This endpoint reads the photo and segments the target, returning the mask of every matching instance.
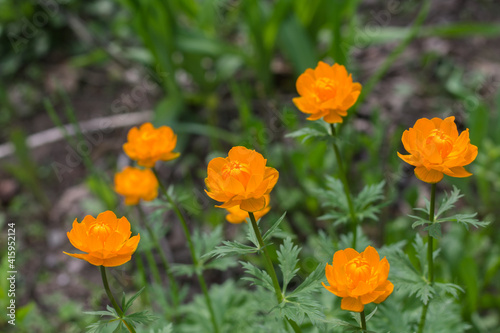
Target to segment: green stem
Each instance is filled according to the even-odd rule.
[[[356,249],[357,237],[357,227],[358,223],[353,203],[349,186],[345,169],[342,160],[339,149],[336,142],[336,132],[334,124],[330,124],[331,132],[332,137],[334,138],[333,143],[333,147],[335,154],[338,166],[340,179],[343,185],[344,190],[348,205],[350,217],[352,222],[353,230],[353,238],[352,245],[353,249]]]
[[[361,328],[364,332],[365,331],[367,330],[365,314],[364,310],[360,313],[361,323]]]
[[[125,326],[126,326],[130,333],[136,333],[135,329],[130,325],[123,319],[124,315],[123,311],[121,309],[115,299],[110,289],[107,278],[106,271],[104,266],[99,266],[103,283],[106,293],[108,297],[111,302],[113,307],[121,319],[121,320]]]
[[[259,245],[263,252],[266,265],[267,271],[271,278],[275,292],[276,298],[279,305],[283,300],[283,296],[279,282],[273,265],[269,254],[266,247],[260,231],[257,224],[256,219],[253,212],[249,212],[249,216],[251,221],[251,224],[258,241]],[[300,328],[296,322],[292,320],[287,318],[288,322],[296,333],[301,332]]]
[[[169,280],[172,292],[172,296],[174,308],[177,308],[179,301],[179,292],[178,287],[164,251],[162,249],[159,241],[151,227],[147,222],[144,211],[140,205],[137,205],[137,209],[139,213],[140,217],[144,224],[149,236],[151,239],[159,254],[166,273]]]
[[[428,283],[432,286],[434,282],[434,274],[433,251],[433,238],[428,234],[428,249],[427,253],[428,267]],[[436,187],[436,184],[434,183],[431,188],[430,210],[429,213],[429,222],[434,223]],[[427,304],[424,304],[419,324],[418,333],[422,333],[424,329],[425,325],[426,317],[430,301],[428,300]]]
[[[208,291],[208,289],[204,278],[202,272],[199,271],[199,263],[189,229],[187,225],[186,220],[183,214],[177,205],[169,194],[167,190],[160,180],[157,172],[154,168],[153,171],[158,181],[161,190],[173,208],[180,221],[184,231],[187,240],[196,274],[206,302],[208,309],[210,313],[212,325],[215,333],[219,333],[219,330],[212,304]]]

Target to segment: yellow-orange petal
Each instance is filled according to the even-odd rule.
[[[250,212],[256,212],[261,210],[265,208],[266,204],[266,200],[263,196],[259,198],[252,198],[246,199],[241,201],[240,208],[245,211]]]
[[[468,177],[472,175],[473,174],[465,170],[465,168],[461,166],[459,166],[455,167],[449,168],[450,172],[443,172],[447,175],[454,177],[461,178]]]
[[[359,252],[351,248],[348,248],[343,251],[348,261],[349,261],[355,258],[360,256]]]
[[[359,299],[350,297],[344,297],[341,302],[341,309],[344,310],[356,312],[361,312],[364,310],[364,306],[362,302]]]
[[[443,176],[443,173],[435,170],[433,169],[428,170],[428,169],[422,166],[418,166],[420,167],[416,167],[414,171],[416,176],[421,180],[425,182],[433,184],[433,183],[437,183],[442,180]]]
[[[394,289],[394,286],[392,282],[388,281],[386,281],[386,282],[384,285],[385,292],[377,298],[377,299],[373,302],[378,304],[386,300],[389,295],[391,295]]]
[[[103,259],[103,261],[101,265],[107,267],[114,267],[122,265],[131,260],[131,255],[129,254],[125,255],[117,256],[111,258]]]
[[[363,253],[363,257],[367,260],[369,265],[373,267],[375,267],[380,261],[380,257],[377,251],[372,246],[368,246]]]

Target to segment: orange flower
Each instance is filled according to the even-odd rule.
[[[365,304],[374,303],[381,303],[393,292],[394,286],[391,282],[387,280],[390,266],[385,256],[381,261],[377,251],[369,245],[364,252],[360,253],[353,249],[349,248],[335,252],[333,259],[332,265],[326,264],[326,277],[330,286],[321,283],[327,290],[342,298],[341,305],[341,309],[356,312],[363,312]]]
[[[72,229],[67,235],[72,245],[86,254],[76,254],[64,253],[76,258],[85,260],[93,265],[110,267],[122,265],[130,260],[138,245],[140,238],[139,234],[135,236],[131,237],[131,229],[130,224],[126,217],[118,219],[112,211],[107,211],[100,214],[95,218],[89,215],[86,216],[80,224],[75,218]]]
[[[226,220],[231,223],[236,224],[242,223],[243,222],[247,222],[246,219],[250,217],[249,216],[248,212],[243,210],[238,206],[232,206],[234,207],[226,208],[229,214],[226,215]],[[269,195],[265,195],[264,197],[266,202],[266,207],[263,209],[254,213],[256,214],[254,214],[256,220],[258,220],[262,217],[269,212],[271,207],[269,205],[270,201],[270,197]]]
[[[250,212],[254,212],[262,210],[266,207],[266,195],[270,193],[278,180],[279,175],[277,170],[271,167],[266,166],[267,161],[259,152],[239,146],[231,149],[226,158],[214,158],[209,162],[207,171],[208,175],[205,181],[208,191],[205,190],[208,196],[217,201],[223,202],[223,204],[215,207],[224,208],[230,208],[236,206],[245,211]]]
[[[343,119],[347,114],[347,110],[354,105],[360,95],[362,86],[358,82],[354,83],[351,76],[343,65],[335,64],[332,66],[320,61],[315,69],[308,69],[297,78],[296,87],[300,96],[292,100],[299,110],[306,114],[310,114],[308,120],[316,120],[323,117],[324,121],[328,123],[342,123]]]
[[[176,145],[177,137],[169,126],[162,126],[157,129],[155,129],[151,123],[145,123],[138,128],[136,127],[132,128],[128,133],[128,142],[123,145],[124,152],[133,160],[137,160],[138,165],[146,167],[153,167],[157,161],[168,161],[176,158],[181,154],[179,153],[172,152]]]
[[[398,156],[406,162],[416,167],[414,171],[416,176],[421,180],[428,183],[436,183],[442,180],[444,174],[454,177],[467,177],[473,174],[466,171],[463,166],[470,164],[476,158],[478,151],[476,146],[470,144],[469,133],[468,128],[459,135],[454,121],[455,117],[449,117],[443,120],[438,118],[434,118],[430,120],[426,118],[419,119],[413,127],[403,133],[402,140],[405,149],[411,155],[403,155],[398,152]]]
[[[158,187],[159,185],[156,177],[150,169],[140,169],[128,166],[120,172],[115,174],[114,180],[115,186],[115,191],[119,194],[125,197],[125,205],[135,205],[139,203],[140,199],[147,201],[150,201],[156,198],[158,194]]]

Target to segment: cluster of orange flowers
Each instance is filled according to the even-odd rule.
[[[249,212],[260,218],[270,211],[270,193],[278,181],[279,175],[277,170],[267,165],[267,160],[257,151],[238,146],[230,150],[227,157],[214,158],[209,162],[205,181],[207,195],[222,204],[215,207],[224,208],[228,211],[226,218],[230,223],[241,223],[249,217]],[[472,175],[462,167],[471,163],[477,155],[477,147],[470,143],[468,129],[459,135],[453,116],[443,120],[438,118],[418,120],[414,127],[404,132],[402,139],[403,144],[409,155],[397,154],[401,159],[414,166],[416,176],[424,182],[433,183],[439,182],[444,174],[454,177],[466,177]],[[382,302],[392,293],[394,286],[388,279],[390,265],[385,257],[381,260],[376,250],[369,245],[362,254],[351,248],[335,252],[332,263],[326,265],[326,276],[329,286],[322,284],[329,291],[342,298],[341,309],[362,312],[365,304]],[[177,138],[171,128],[165,126],[155,129],[149,122],[139,128],[133,127],[128,134],[128,141],[123,147],[128,156],[146,169],[128,167],[115,175],[115,191],[124,196],[126,205],[136,205],[141,200],[152,200],[157,196],[158,182],[152,169],[157,161],[167,161],[177,158],[180,154],[173,152]],[[361,84],[353,82],[345,67],[337,64],[330,66],[320,61],[315,69],[308,69],[297,79],[297,90],[300,96],[293,101],[300,111],[310,115],[308,120],[317,120],[321,118],[328,123],[341,123],[347,114],[347,110],[355,104],[361,92]],[[140,235],[131,237],[130,224],[125,217],[117,219],[114,213],[108,211],[95,218],[88,216],[80,223],[75,220],[68,236],[72,244],[87,254],[69,254],[95,265],[116,266],[127,262],[137,247]]]

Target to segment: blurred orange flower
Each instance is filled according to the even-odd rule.
[[[177,137],[169,126],[162,126],[157,129],[150,123],[145,123],[139,127],[141,128],[133,127],[128,133],[128,142],[123,145],[124,152],[133,160],[137,160],[138,165],[146,167],[153,167],[157,161],[168,161],[176,158],[181,154],[179,153],[172,152],[176,145]]]
[[[463,166],[470,164],[477,156],[478,150],[475,145],[470,144],[469,133],[468,128],[459,135],[455,121],[455,117],[449,117],[443,120],[439,118],[434,118],[430,120],[426,118],[419,119],[413,127],[403,133],[402,140],[405,149],[411,155],[403,155],[398,152],[398,156],[406,162],[416,167],[414,171],[416,176],[421,180],[428,183],[436,183],[442,180],[444,174],[454,177],[467,177],[473,174],[466,171]]]
[[[239,224],[243,222],[247,222],[246,218],[249,218],[249,213],[243,210],[238,206],[232,206],[234,207],[226,208],[228,212],[226,216],[226,220],[231,223],[235,224]],[[266,207],[259,211],[255,212],[254,216],[257,221],[262,217],[269,212],[271,207],[269,206],[270,200],[270,195],[266,195],[264,196],[266,203]]]
[[[156,177],[151,169],[141,169],[128,166],[120,172],[115,174],[114,180],[115,186],[115,191],[119,194],[125,197],[125,205],[135,205],[139,203],[140,199],[147,201],[150,201],[156,198],[158,194],[158,187],[159,185]]]
[[[342,123],[343,119],[347,114],[347,110],[355,104],[361,92],[362,87],[360,83],[353,83],[352,77],[343,65],[336,64],[330,66],[324,62],[320,61],[315,69],[308,69],[297,78],[296,87],[300,96],[292,100],[299,110],[306,114],[310,114],[308,120],[316,120],[323,117],[324,121],[328,123]]]
[[[205,181],[208,191],[204,190],[210,198],[223,203],[219,208],[230,208],[236,206],[245,211],[250,212],[254,212],[262,210],[266,207],[266,195],[270,193],[278,180],[279,175],[277,170],[271,167],[266,166],[267,161],[260,153],[240,146],[231,148],[226,158],[214,158],[209,162],[207,171],[208,175]]]
[[[341,305],[341,309],[356,312],[363,312],[365,304],[374,303],[381,303],[393,292],[394,286],[391,282],[387,280],[389,272],[390,266],[385,256],[381,261],[377,251],[369,245],[364,252],[360,253],[353,249],[349,248],[335,252],[333,259],[332,265],[327,264],[325,270],[327,279],[330,286],[325,285],[322,281],[323,286],[329,291],[342,298]]]
[[[95,218],[89,215],[86,216],[80,224],[75,218],[72,229],[67,235],[72,245],[86,254],[72,254],[64,252],[66,254],[76,258],[85,260],[93,265],[111,267],[122,265],[130,260],[138,245],[140,238],[139,234],[135,236],[131,237],[131,227],[129,222],[126,217],[118,219],[112,211],[107,211],[100,214]]]

